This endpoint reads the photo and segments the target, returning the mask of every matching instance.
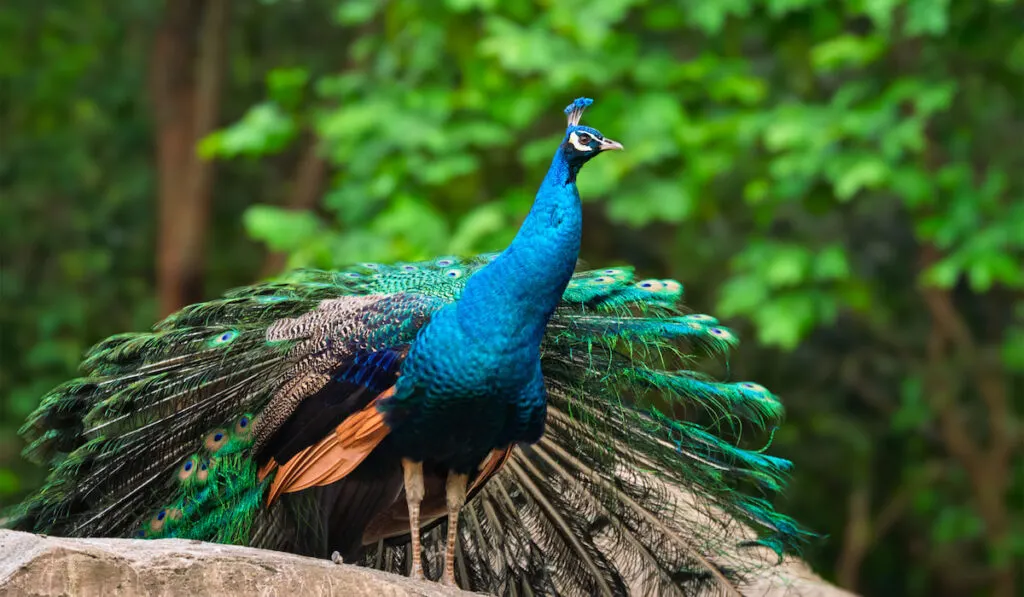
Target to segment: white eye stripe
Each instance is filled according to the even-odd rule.
[[[580,143],[576,132],[572,132],[569,139],[570,143],[579,151],[587,152],[592,151],[592,148],[586,145]]]

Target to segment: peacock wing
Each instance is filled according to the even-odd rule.
[[[286,279],[238,289],[215,301],[190,306],[164,320],[149,333],[116,335],[91,349],[82,367],[83,376],[48,393],[21,431],[29,443],[25,455],[53,468],[43,488],[15,509],[9,523],[17,528],[74,536],[184,536],[245,544],[255,518],[264,515],[265,494],[276,475],[258,475],[259,462],[281,458],[280,464],[322,439],[328,428],[337,433],[339,422],[363,410],[386,380],[400,361],[401,349],[445,299],[416,293],[371,293],[361,281],[342,272],[303,271]],[[329,395],[334,402],[334,419],[319,418],[315,425],[300,407],[307,398]],[[364,417],[363,432],[350,436],[361,441],[380,438],[379,423]]]

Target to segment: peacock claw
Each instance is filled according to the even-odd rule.
[[[331,556],[331,561],[336,564],[340,564],[339,565],[344,563],[343,557],[341,555],[338,551],[334,551]]]
[[[425,575],[421,564],[414,564],[410,570],[408,577],[409,578],[417,580],[426,581],[428,580]]]

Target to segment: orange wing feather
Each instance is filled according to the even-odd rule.
[[[467,491],[467,495],[472,496],[477,489],[481,487],[489,479],[498,472],[510,456],[514,446],[509,446],[502,450],[494,450],[480,467],[479,471],[472,481]]]
[[[267,497],[267,505],[271,504],[282,494],[300,491],[311,487],[328,485],[342,479],[350,473],[377,447],[390,431],[377,407],[377,402],[390,396],[395,392],[393,387],[378,396],[360,411],[348,417],[337,426],[334,431],[319,442],[299,452],[284,464],[279,464],[271,458],[259,471],[260,481],[276,469],[277,473],[271,484]]]

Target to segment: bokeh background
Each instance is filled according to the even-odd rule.
[[[528,208],[564,125],[561,107],[580,94],[598,98],[584,120],[626,145],[628,151],[596,161],[580,177],[585,213],[584,259],[596,267],[633,263],[641,275],[681,279],[691,308],[721,317],[746,339],[729,366],[736,376],[767,384],[785,400],[789,414],[771,449],[797,463],[793,483],[780,507],[827,536],[804,554],[823,576],[867,595],[1020,596],[1024,555],[1024,141],[1024,5],[1016,0],[313,0],[7,1],[0,4],[0,241],[3,251],[0,357],[0,505],[13,503],[38,483],[42,474],[19,459],[18,426],[46,390],[73,375],[84,349],[111,333],[143,329],[173,309],[294,266],[329,267],[357,261],[410,259],[502,249]]]

